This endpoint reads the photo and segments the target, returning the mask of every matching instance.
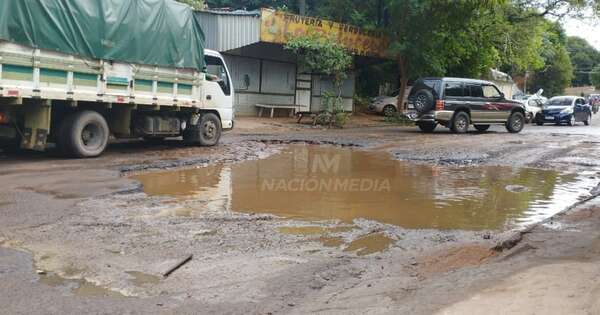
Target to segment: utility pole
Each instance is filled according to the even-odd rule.
[[[297,3],[298,7],[299,15],[306,15],[306,0],[298,0]]]

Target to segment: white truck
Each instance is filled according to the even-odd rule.
[[[188,143],[208,146],[217,145],[223,130],[233,129],[234,123],[233,105],[234,90],[224,58],[216,51],[204,50],[204,69],[160,66],[97,58],[32,47],[0,38],[0,143],[4,146],[15,146],[23,149],[46,150],[48,141],[55,143],[59,150],[67,156],[84,158],[98,156],[103,153],[111,136],[118,138],[134,137],[155,140],[180,136]]]

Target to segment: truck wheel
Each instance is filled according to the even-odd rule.
[[[474,125],[475,129],[480,132],[484,132],[488,130],[490,127],[490,125]]]
[[[469,116],[466,112],[462,111],[456,113],[455,114],[451,122],[451,131],[455,133],[466,133],[468,130],[470,124],[470,120]]]
[[[202,115],[197,125],[188,127],[188,128],[184,133],[184,140],[189,143],[197,144],[203,146],[212,146],[216,145],[219,141],[221,136],[222,131],[222,127],[220,119],[216,115],[212,113],[207,113]]]
[[[59,149],[64,155],[81,158],[87,158],[96,157],[102,154],[107,145],[110,131],[107,123],[103,116],[94,111],[81,111],[72,114],[65,119],[62,124],[59,131],[59,136],[57,143]]]
[[[436,128],[437,127],[437,123],[431,122],[418,122],[417,125],[422,132],[429,133],[433,132]]]
[[[520,112],[513,112],[509,117],[507,122],[506,123],[506,129],[511,133],[518,133],[523,130],[525,118],[523,114]]]

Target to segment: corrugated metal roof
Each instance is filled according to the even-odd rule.
[[[253,16],[260,17],[261,14],[259,10],[248,11],[244,10],[223,10],[213,9],[209,9],[207,10],[203,10],[200,12],[205,12],[213,14],[228,15],[249,16]]]
[[[223,52],[231,50],[256,43],[260,42],[260,14],[256,14],[251,12],[246,12],[251,14],[232,14],[235,12],[229,12],[225,14],[221,12],[205,11],[197,11],[201,26],[205,34],[206,44],[206,48]]]

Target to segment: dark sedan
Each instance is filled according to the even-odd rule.
[[[571,126],[575,125],[578,122],[582,122],[586,125],[590,125],[592,114],[592,107],[586,103],[584,98],[575,96],[558,96],[550,99],[544,106],[541,112],[536,115],[536,124],[541,126],[545,123],[564,124]]]

